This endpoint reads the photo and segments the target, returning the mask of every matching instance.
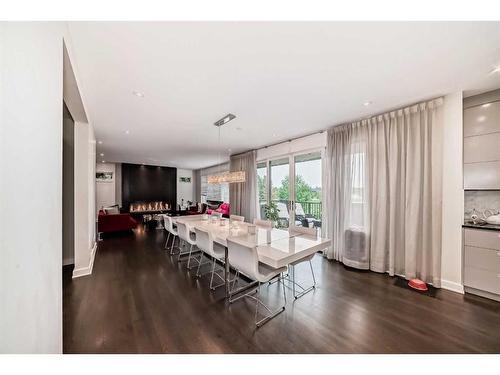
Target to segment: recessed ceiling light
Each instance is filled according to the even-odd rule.
[[[494,68],[490,73],[500,73],[500,66],[498,66]]]
[[[102,153],[100,153],[101,158],[103,156],[105,155]]]
[[[103,163],[105,163],[104,159],[102,162]]]
[[[486,120],[486,116],[481,116],[477,117],[477,122],[484,122]]]
[[[485,104],[484,104],[480,107],[487,108],[491,106],[491,103],[487,103]]]
[[[126,129],[125,134],[129,134],[130,132],[131,131],[127,130]]]
[[[133,95],[135,95],[135,96],[143,98],[144,97],[144,93],[137,91],[133,91]]]
[[[103,143],[100,139],[98,142],[98,144],[102,144]]]
[[[229,152],[231,152],[231,148],[230,148],[226,150]]]
[[[372,104],[372,102],[371,101],[367,101],[363,103],[364,106],[368,106]]]

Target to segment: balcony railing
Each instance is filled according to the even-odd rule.
[[[311,216],[317,220],[321,220],[322,210],[322,202],[309,202],[303,201],[305,202],[295,202],[297,207],[297,203],[301,205],[306,216]],[[296,210],[297,212],[297,208],[296,206]]]
[[[309,218],[313,218],[317,220],[321,220],[322,212],[322,202],[314,201],[296,201],[296,216],[302,216],[301,208],[305,217]],[[284,200],[273,200],[274,203],[283,203],[287,208],[287,213],[282,213],[283,217],[289,216],[289,212],[288,201]],[[261,208],[261,216],[264,217],[264,211],[263,207],[267,202],[260,202]]]

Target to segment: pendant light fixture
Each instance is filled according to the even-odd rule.
[[[207,176],[207,183],[211,184],[232,183],[240,183],[246,181],[246,176],[245,171],[234,171],[232,172],[221,172],[215,175]],[[220,165],[221,135],[220,131],[221,126],[226,124],[237,117],[233,114],[230,113],[225,116],[213,124],[218,128],[218,155],[219,167]]]

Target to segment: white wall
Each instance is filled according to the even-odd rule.
[[[75,203],[74,207],[75,211],[75,265],[73,273],[73,277],[85,276],[92,273],[92,271],[96,248],[95,236],[96,216],[95,197],[96,193],[95,188],[95,178],[96,142],[93,128],[89,123],[75,122]]]
[[[74,211],[74,129],[74,121],[66,109],[63,113],[63,170],[62,174],[63,180],[63,212],[62,216],[63,246],[63,265],[67,265],[74,264],[74,220],[75,216]]]
[[[184,199],[184,204],[187,201],[195,201],[193,198],[193,191],[194,177],[193,170],[177,169],[177,204],[181,204],[181,200]],[[180,177],[187,177],[191,178],[191,183],[180,182]]]
[[[442,288],[463,293],[462,272],[462,229],[464,210],[463,171],[463,102],[462,91],[444,96],[444,119],[443,167],[443,190],[442,213],[442,265],[441,270]]]
[[[4,23],[0,24],[0,148],[0,353],[61,353],[62,349],[62,153],[63,37],[66,25],[59,23]]]
[[[116,204],[116,169],[114,163],[97,163],[96,168],[96,172],[113,172],[113,180],[109,182],[100,182],[96,181],[96,213],[103,207],[110,206]]]
[[[114,163],[115,165],[115,178],[114,182],[115,186],[115,198],[116,204],[118,204],[121,208],[122,204],[122,167],[121,163]]]

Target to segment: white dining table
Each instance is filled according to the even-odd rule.
[[[226,220],[225,225],[221,225],[219,220],[213,222],[210,218],[204,221],[203,215],[191,215],[187,216],[173,217],[173,223],[184,223],[190,232],[195,232],[196,228],[210,232],[214,241],[225,247],[225,271],[226,297],[230,296],[229,281],[230,271],[229,267],[228,256],[227,239],[249,247],[256,247],[259,260],[262,263],[273,268],[281,268],[306,257],[316,252],[323,250],[331,244],[330,240],[316,236],[304,234],[283,229],[271,228],[259,226],[255,226],[255,233],[251,234],[248,229],[251,224],[244,222],[238,222]]]

